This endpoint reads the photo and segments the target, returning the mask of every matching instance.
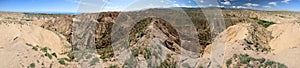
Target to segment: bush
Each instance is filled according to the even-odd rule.
[[[43,47],[41,50],[41,51],[46,53],[48,48],[47,47]]]
[[[99,60],[96,56],[95,59],[94,57],[90,63],[90,65],[94,65],[99,62]]]
[[[35,68],[35,63],[31,63],[30,66],[30,68]]]
[[[67,55],[71,60],[75,59],[75,57],[74,53],[70,52],[72,53],[68,53]]]
[[[27,46],[34,46],[32,44],[26,43]]]
[[[65,59],[59,59],[59,63],[63,65],[65,65],[66,64],[64,60]]]
[[[265,59],[263,58],[258,59],[256,60],[259,61],[261,63],[265,62]]]
[[[52,55],[57,58],[57,57],[56,53],[52,53],[51,55]]]
[[[229,58],[226,62],[226,65],[228,68],[231,63],[232,65],[232,60],[230,59]]]
[[[38,47],[34,46],[31,48],[36,51],[38,51]]]
[[[50,59],[54,58],[52,56],[52,55],[47,52],[46,54],[45,52],[45,56],[46,56]]]
[[[136,55],[137,57],[139,53],[138,49],[133,49],[132,51],[132,55],[136,57]]]
[[[107,68],[117,68],[117,65],[111,65]]]
[[[145,49],[144,54],[143,52],[144,58],[149,59],[151,57],[151,53],[150,49]]]

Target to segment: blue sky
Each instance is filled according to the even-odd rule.
[[[93,12],[114,11],[124,11],[137,10],[151,8],[158,8],[179,7],[204,7],[213,6],[231,8],[247,8],[254,9],[275,10],[283,10],[300,11],[300,0],[219,0],[216,2],[211,2],[214,0],[0,0],[0,11],[4,11],[25,12]]]

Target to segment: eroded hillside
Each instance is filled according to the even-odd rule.
[[[211,30],[210,24],[201,10],[185,10],[186,13],[191,20],[197,33],[197,40],[193,40],[190,42],[200,42],[198,43],[188,43],[195,46],[185,46],[181,44],[187,42],[180,39],[181,35],[171,23],[177,22],[179,21],[167,21],[162,18],[156,17],[148,17],[138,21],[128,33],[128,48],[132,56],[130,59],[123,61],[126,63],[121,63],[118,55],[115,55],[112,38],[113,27],[119,19],[127,19],[129,23],[135,17],[119,16],[121,14],[136,14],[140,13],[145,14],[151,14],[151,12],[144,11],[136,12],[114,12],[92,13],[77,15],[63,15],[41,14],[31,14],[4,12],[0,12],[0,29],[1,33],[0,42],[1,55],[7,55],[0,58],[1,60],[10,61],[9,63],[1,63],[0,67],[29,67],[33,66],[38,67],[66,67],[70,68],[77,67],[160,67],[164,68],[183,67],[201,67],[208,68],[213,61],[210,54],[214,51],[215,43],[226,43],[225,48],[223,63],[221,67],[236,68],[253,67],[257,68],[261,67],[282,68],[288,67],[292,68],[296,68],[297,66],[299,51],[298,37],[300,24],[299,23],[299,13],[295,12],[279,11],[264,11],[242,10],[224,10],[222,11],[226,29],[219,34]],[[98,52],[92,58],[88,58],[89,56],[79,59],[78,55],[75,54],[71,51],[78,50],[83,50],[85,49],[94,49]],[[86,66],[82,63],[81,59],[92,59]],[[151,11],[161,11],[159,10],[148,10]],[[15,57],[19,59],[9,58],[11,57]]]

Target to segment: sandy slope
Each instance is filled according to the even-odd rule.
[[[251,31],[250,31],[246,29],[250,27],[249,25],[251,24],[247,23],[241,23],[230,27],[227,29],[216,38],[215,43],[219,43],[223,41],[222,40],[224,41],[224,36],[226,39],[226,46],[225,51],[226,49],[224,61],[230,58],[234,54],[242,54],[246,53],[252,57],[257,58],[263,57],[264,58],[272,60],[277,62],[282,63],[286,65],[290,68],[297,68],[300,61],[300,57],[299,59],[300,53],[300,42],[298,42],[300,39],[300,27],[299,23],[283,23],[272,25],[271,27],[267,28],[272,34],[273,38],[268,42],[268,46],[270,46],[272,50],[271,53],[258,53],[254,51],[248,50],[243,50],[245,44],[245,40],[244,40]],[[259,37],[258,38],[258,39],[262,39],[265,37],[263,36]],[[225,64],[224,62],[223,67],[226,67]],[[264,35],[267,36],[269,35]]]
[[[298,23],[283,23],[281,24],[276,24],[269,28],[268,29],[272,32],[274,39],[269,43],[272,49],[274,49],[274,51],[275,55],[270,55],[269,57],[273,59],[284,63],[288,66],[292,68],[296,68],[299,67],[300,57],[299,59],[300,53],[300,41],[299,43],[300,37],[300,24]]]
[[[35,67],[41,68],[39,67],[51,67],[58,68],[56,67],[61,67],[64,65],[59,64],[57,59],[55,58],[50,59],[47,57],[40,56],[45,54],[42,53],[44,52],[32,50],[32,47],[26,45],[26,43],[32,44],[33,46],[37,45],[40,47],[46,47],[50,48],[49,52],[55,52],[58,56],[57,58],[65,57],[67,56],[58,55],[68,50],[70,50],[70,44],[67,43],[63,37],[53,32],[39,27],[34,25],[30,25],[10,24],[1,24],[0,27],[0,36],[1,34],[0,41],[0,58],[1,62],[0,63],[0,67],[15,68],[26,67],[30,65],[31,63],[35,63]]]

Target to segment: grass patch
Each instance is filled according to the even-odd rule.
[[[274,22],[270,22],[262,20],[258,22],[259,24],[266,28],[270,26],[270,25],[277,24]]]
[[[263,20],[261,20],[257,18],[252,18],[250,19],[257,20],[258,21],[258,25],[259,24],[266,28],[274,24],[277,24],[275,22],[271,22]]]

